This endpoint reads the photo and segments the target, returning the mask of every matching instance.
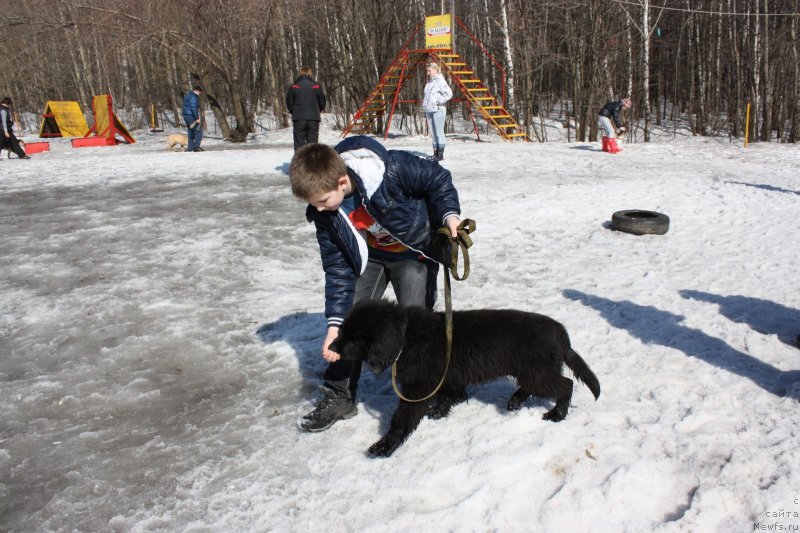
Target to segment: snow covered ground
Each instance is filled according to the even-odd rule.
[[[601,154],[598,143],[512,143],[458,134],[450,135],[445,164],[453,173],[465,214],[477,221],[470,278],[453,286],[455,308],[519,308],[547,314],[566,324],[574,346],[598,375],[603,390],[598,402],[578,383],[568,418],[557,425],[540,418],[552,403],[537,399],[517,413],[504,412],[514,384],[504,379],[472,389],[471,400],[442,421],[426,421],[390,459],[372,459],[364,452],[386,429],[396,401],[387,375],[363,374],[358,416],[317,435],[297,432],[297,420],[313,407],[324,366],[318,352],[324,330],[321,268],[312,226],[304,221],[304,206],[292,197],[285,172],[292,154],[290,130],[257,135],[238,147],[207,137],[204,154],[176,153],[165,150],[165,133],[136,132],[136,145],[72,150],[67,140],[50,140],[51,152],[0,164],[0,531],[311,531],[352,532],[467,531],[531,532],[752,531],[767,527],[800,530],[800,354],[794,339],[800,332],[800,293],[796,288],[800,240],[800,145],[758,144],[747,147],[718,140],[686,137],[625,146],[623,154]],[[635,236],[608,228],[613,211],[644,208],[669,214],[672,226],[665,236]],[[385,145],[428,155],[429,139],[397,135]],[[338,132],[324,130],[323,141],[335,144]]]

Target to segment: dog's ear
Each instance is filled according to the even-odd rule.
[[[404,308],[394,305],[390,308],[382,309],[383,312],[373,317],[373,325],[371,339],[366,361],[375,374],[382,372],[393,363],[404,346],[407,323],[407,315]]]

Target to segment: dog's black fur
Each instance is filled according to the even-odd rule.
[[[435,418],[446,417],[453,405],[467,400],[466,387],[508,375],[515,377],[519,387],[507,403],[508,410],[518,410],[530,396],[553,398],[557,403],[542,418],[556,422],[566,417],[573,390],[573,381],[560,374],[565,363],[579,380],[586,384],[597,399],[600,393],[599,381],[586,363],[571,347],[568,335],[563,325],[546,316],[515,310],[473,310],[453,313],[453,338],[451,360],[443,385],[434,398],[423,402],[408,402],[401,399],[392,419],[388,433],[368,449],[371,454],[389,457],[411,434],[425,415]],[[416,307],[402,307],[389,301],[364,301],[355,306],[345,319],[330,349],[340,354],[343,359],[360,359],[366,362],[375,373],[380,373],[397,360],[397,382],[403,395],[412,400],[420,399],[433,391],[444,373],[446,354],[445,315]]]

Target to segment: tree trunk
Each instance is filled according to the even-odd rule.
[[[753,56],[753,88],[751,94],[751,120],[752,126],[750,130],[753,136],[753,140],[757,141],[759,137],[758,133],[760,102],[759,102],[761,91],[761,59],[762,61],[760,30],[761,24],[759,14],[759,4],[760,0],[754,0],[755,6],[753,47],[752,58]]]
[[[800,118],[800,113],[798,109],[800,97],[800,62],[800,52],[798,49],[798,33],[797,31],[798,17],[793,17],[791,22],[790,33],[792,40],[793,74],[792,92],[793,96],[790,104],[791,108],[790,115],[790,131],[787,141],[795,144],[798,140],[800,125],[797,123]]]
[[[649,14],[649,0],[644,0],[643,9],[642,27],[643,41],[642,68],[643,88],[641,102],[643,106],[644,124],[644,141],[649,143],[650,139],[650,75],[649,71],[650,51],[650,37]]]
[[[509,33],[507,7],[509,0],[501,0],[501,32],[503,40],[503,49],[506,65],[507,102],[506,105],[508,110],[515,110],[516,104],[514,94],[515,73],[514,69],[513,50]]]
[[[772,94],[773,90],[772,81],[769,50],[769,4],[768,0],[764,0],[763,10],[764,16],[760,18],[764,19],[763,42],[763,58],[762,63],[764,81],[763,90],[762,122],[761,135],[762,140],[770,143],[772,135]]]

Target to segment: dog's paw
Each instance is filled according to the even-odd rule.
[[[521,388],[516,391],[509,400],[507,404],[507,411],[516,411],[521,409],[523,405],[531,395],[529,392]]]
[[[563,421],[566,417],[567,413],[558,407],[554,407],[554,408],[544,414],[542,418],[549,421],[556,422]]]
[[[379,457],[388,457],[392,455],[397,448],[401,445],[403,441],[387,435],[371,446],[368,451],[371,455]]]

